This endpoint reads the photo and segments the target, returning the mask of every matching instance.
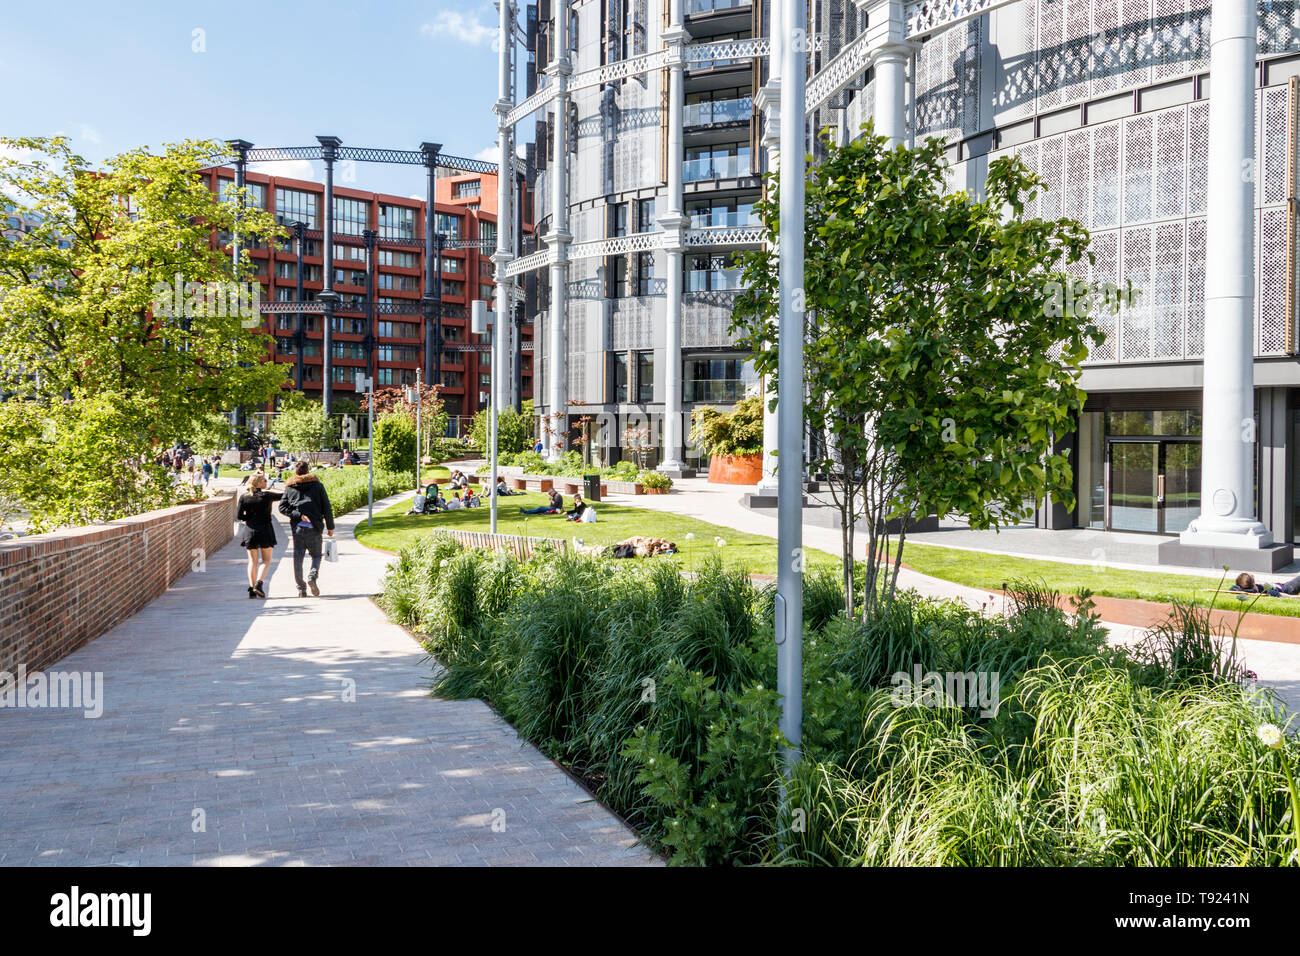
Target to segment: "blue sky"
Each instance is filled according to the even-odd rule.
[[[490,110],[497,94],[496,14],[490,0],[351,3],[229,0],[205,4],[130,0],[119,3],[48,0],[7,4],[0,41],[0,88],[8,91],[0,117],[2,136],[68,134],[75,149],[94,163],[128,148],[190,138],[242,138],[263,146],[312,145],[317,134],[337,135],[348,145],[416,149],[421,141],[441,142],[448,154],[494,159],[495,118]],[[357,163],[353,187],[405,195],[424,192],[420,169]],[[286,162],[264,171],[319,179],[320,169]]]

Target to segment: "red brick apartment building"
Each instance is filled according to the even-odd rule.
[[[333,394],[352,397],[356,373],[372,370],[376,387],[415,384],[417,368],[433,368],[432,356],[426,364],[426,320],[420,303],[424,292],[426,202],[421,199],[359,190],[334,184],[334,290],[339,296],[332,337]],[[435,186],[436,232],[445,235],[441,271],[442,395],[449,415],[471,415],[487,404],[491,370],[489,344],[468,331],[471,300],[494,300],[492,249],[496,246],[497,174],[440,170]],[[304,222],[302,258],[303,301],[314,301],[323,287],[323,184],[249,171],[250,202],[272,212],[280,224],[291,229],[290,237],[273,250],[264,241],[248,249],[266,302],[298,302],[297,250],[291,224]],[[302,350],[302,389],[318,398],[322,389],[323,314],[304,313],[305,340]],[[298,351],[294,343],[299,314],[293,311],[264,314],[265,330],[275,338],[272,360],[286,364],[286,382],[295,382]],[[532,396],[532,324],[522,325],[521,400]],[[210,188],[223,190],[235,184],[235,170],[229,166],[206,170]],[[485,246],[456,246],[459,240],[486,240]],[[365,232],[373,229],[373,255],[368,256]],[[367,306],[368,290],[374,287],[373,317]],[[213,238],[228,243],[228,235]]]

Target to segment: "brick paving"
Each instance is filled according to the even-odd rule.
[[[0,708],[0,865],[641,865],[658,863],[631,831],[480,701],[444,701],[428,697],[429,664],[418,645],[371,602],[388,556],[363,548],[350,529],[366,517],[363,509],[339,520],[340,563],[322,565],[321,598],[297,599],[284,524],[265,602],[247,599],[243,552],[232,543],[130,619],[51,667],[51,671],[104,672],[103,716],[87,720],[80,710]]]

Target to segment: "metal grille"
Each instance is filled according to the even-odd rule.
[[[1116,287],[1121,279],[1118,260],[1120,236],[1118,231],[1093,233],[1091,247],[1094,258],[1090,277],[1095,286],[1104,284]],[[1094,322],[1106,336],[1105,341],[1091,350],[1090,359],[1095,362],[1112,362],[1116,361],[1117,329],[1117,319],[1115,314],[1103,308],[1093,310],[1092,315]]]
[[[1092,217],[1091,228],[1097,229],[1114,228],[1120,225],[1120,127],[1118,123],[1109,123],[1094,128],[1092,132]]]
[[[1202,357],[1204,347],[1204,287],[1206,248],[1206,220],[1202,218],[1188,219],[1186,232],[1187,238],[1187,285],[1188,295],[1186,343],[1186,357],[1191,358]]]
[[[1258,221],[1257,316],[1258,339],[1255,352],[1260,355],[1286,355],[1288,345],[1286,297],[1287,284],[1286,280],[1287,214],[1285,207],[1261,210]]]
[[[1156,358],[1182,358],[1185,350],[1185,266],[1184,223],[1180,221],[1155,226],[1150,273],[1150,285],[1146,291],[1153,329],[1152,356]]]
[[[1201,101],[1188,106],[1188,155],[1187,212],[1188,216],[1203,215],[1206,210],[1206,195],[1208,171],[1208,123],[1209,111],[1208,102]]]
[[[1144,222],[1152,219],[1152,193],[1154,117],[1149,114],[1123,120],[1124,220],[1125,225]]]
[[[1126,228],[1122,234],[1122,257],[1123,279],[1142,293],[1133,300],[1128,301],[1119,313],[1120,333],[1120,361],[1146,360],[1153,356],[1153,343],[1150,294],[1153,229],[1149,227]]]
[[[1184,194],[1186,175],[1186,111],[1181,109],[1161,111],[1155,118],[1155,218],[1160,220],[1184,216]]]

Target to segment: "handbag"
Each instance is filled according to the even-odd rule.
[[[338,558],[337,541],[333,538],[326,538],[323,544],[325,561],[333,562],[337,562]]]

